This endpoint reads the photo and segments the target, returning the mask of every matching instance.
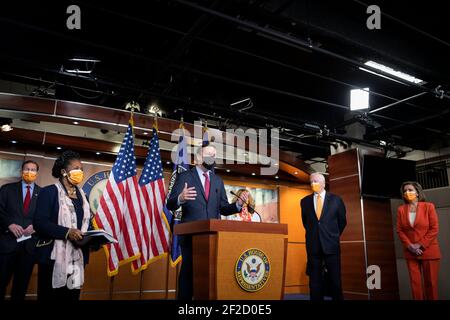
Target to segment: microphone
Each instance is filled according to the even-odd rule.
[[[249,204],[249,203],[244,201],[241,197],[237,195],[234,191],[230,190],[230,194],[231,194],[235,196],[244,202],[242,203],[245,204],[246,204],[248,208],[258,215],[260,219],[260,222],[262,222],[262,220],[261,216],[255,209],[255,208],[250,205]]]

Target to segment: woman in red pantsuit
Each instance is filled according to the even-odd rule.
[[[441,255],[437,238],[439,226],[438,219],[434,205],[430,202],[426,202],[422,188],[418,182],[404,182],[401,187],[401,191],[405,203],[398,208],[397,219],[397,232],[404,247],[404,252],[409,272],[412,291],[413,299],[418,300],[438,300],[438,280],[439,266]]]

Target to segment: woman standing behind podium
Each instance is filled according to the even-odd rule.
[[[257,214],[254,210],[255,204],[255,200],[247,189],[239,189],[236,193],[236,194],[232,200],[232,204],[237,202],[239,198],[237,197],[242,197],[244,193],[248,195],[248,201],[247,199],[248,206],[247,204],[243,204],[241,212],[237,213],[233,215],[225,216],[225,220],[245,221],[248,222],[261,222],[261,218],[258,213]]]
[[[426,201],[422,188],[418,182],[404,182],[401,187],[401,191],[405,203],[398,208],[397,221],[397,232],[404,247],[404,252],[409,272],[413,299],[416,300],[438,300],[438,280],[439,266],[441,255],[437,237],[439,228],[438,217],[436,213],[434,204]]]
[[[90,229],[90,207],[84,193],[78,186],[83,181],[83,170],[79,154],[72,151],[66,151],[55,161],[52,171],[53,177],[57,178],[58,182],[42,189],[37,201],[37,206],[34,218],[34,225],[39,237],[37,246],[38,260],[38,300],[78,300],[80,295],[80,289],[84,282],[84,268],[88,258],[88,247],[82,249],[76,246],[74,242],[82,239],[82,233]]]

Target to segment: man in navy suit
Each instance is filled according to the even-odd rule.
[[[38,164],[33,161],[29,160],[22,163],[22,180],[18,182],[7,184],[1,187],[0,192],[0,300],[5,299],[6,287],[13,276],[13,282],[11,296],[11,300],[24,300],[35,262],[35,248],[37,240],[32,223],[36,205],[36,201],[40,188],[35,182],[39,168]],[[30,236],[27,240],[19,241],[25,239]]]
[[[201,220],[220,219],[220,215],[230,215],[241,211],[243,203],[243,201],[247,202],[247,195],[243,195],[236,203],[230,204],[227,199],[226,193],[222,179],[211,171],[214,167],[215,163],[216,151],[215,147],[209,144],[205,144],[197,150],[195,158],[195,167],[179,175],[169,196],[167,203],[167,208],[172,211],[177,210],[181,205],[182,209],[182,214],[181,223]],[[178,299],[191,300],[193,293],[192,237],[181,237],[180,242],[182,257],[182,264],[179,277]]]
[[[302,220],[306,233],[306,246],[308,263],[310,295],[311,300],[324,300],[324,284],[323,271],[325,266],[328,276],[331,294],[333,300],[343,300],[341,277],[340,250],[340,237],[346,225],[346,209],[342,199],[338,196],[325,191],[325,179],[323,175],[318,173],[313,173],[310,177],[311,186],[313,193],[305,197],[301,201]]]

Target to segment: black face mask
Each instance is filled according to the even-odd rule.
[[[204,157],[203,160],[203,164],[202,162],[203,167],[207,169],[208,170],[212,170],[214,168],[215,164],[215,158],[213,157]]]

